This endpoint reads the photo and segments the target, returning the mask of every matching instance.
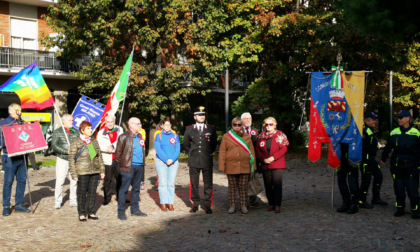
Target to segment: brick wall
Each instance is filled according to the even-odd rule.
[[[46,21],[42,18],[43,15],[48,13],[47,8],[42,7],[38,7],[38,36],[39,40],[42,36],[43,38],[43,33],[50,34],[48,33],[53,33],[53,30],[48,26]],[[44,47],[39,41],[39,50],[43,50],[44,48]]]
[[[0,36],[1,37],[0,40],[2,40],[4,37],[4,45],[6,46],[10,46],[10,22],[9,7],[9,3],[4,1],[0,1],[0,34],[4,35],[2,36]],[[1,41],[0,45],[1,46],[3,45],[3,41]]]

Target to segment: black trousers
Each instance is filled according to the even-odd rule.
[[[119,175],[117,164],[115,160],[112,160],[112,164],[110,165],[105,165],[105,175],[103,188],[104,192],[104,198],[109,200],[111,197],[111,187],[114,180],[115,182],[118,178],[118,173]]]
[[[267,199],[270,206],[281,206],[282,200],[282,185],[283,173],[283,169],[267,169],[262,172]]]
[[[190,183],[190,198],[193,204],[193,207],[198,206],[200,202],[199,187],[199,182],[200,170],[203,175],[204,189],[204,201],[202,206],[204,209],[211,208],[213,204],[213,170],[211,167],[207,168],[199,168],[189,167]]]
[[[86,216],[86,214],[94,214],[94,210],[96,195],[96,191],[98,183],[99,178],[99,174],[91,174],[87,175],[78,175],[77,196],[78,210],[79,216]]]
[[[367,195],[371,181],[372,181],[372,175],[373,177],[372,192],[373,198],[376,198],[380,196],[380,193],[381,187],[383,180],[383,175],[379,165],[377,162],[373,162],[368,164],[364,164],[364,167],[361,167],[361,171],[362,177],[361,175],[360,194],[360,200],[364,202],[366,202]]]
[[[394,182],[394,190],[396,198],[397,207],[405,208],[405,192],[407,191],[408,196],[410,200],[411,208],[413,210],[418,210],[419,202],[419,171],[417,167],[403,168],[391,167],[391,172]]]
[[[343,202],[350,204],[350,203],[357,204],[360,198],[359,186],[358,175],[358,167],[352,167],[348,162],[348,144],[341,144],[341,167],[337,171],[337,181],[341,196],[342,196]]]

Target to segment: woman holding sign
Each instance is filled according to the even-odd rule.
[[[266,194],[269,205],[268,211],[275,210],[274,213],[280,213],[280,209],[282,198],[282,185],[283,171],[286,167],[285,160],[285,156],[289,142],[285,134],[281,131],[277,129],[277,122],[272,116],[265,119],[263,124],[267,131],[262,132],[258,137],[256,147],[256,152],[258,160],[262,163],[263,176]]]
[[[75,139],[71,142],[69,153],[69,165],[72,177],[72,179],[78,182],[77,193],[77,197],[79,220],[83,222],[87,221],[86,214],[89,219],[98,220],[98,218],[94,213],[95,200],[99,177],[104,180],[105,174],[105,169],[99,145],[96,139],[91,138],[92,132],[92,125],[89,121],[84,121],[79,125],[80,137]]]
[[[250,137],[248,134],[244,134],[240,117],[235,117],[232,121],[232,129],[223,136],[219,152],[219,171],[223,171],[228,176],[228,194],[230,206],[228,213],[232,215],[235,211],[235,200],[236,192],[238,189],[240,199],[241,211],[243,214],[247,214],[248,210],[246,206],[247,197],[247,187],[251,171],[256,169],[254,160],[255,154],[252,142]]]

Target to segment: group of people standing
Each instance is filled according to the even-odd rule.
[[[63,197],[62,189],[66,176],[70,181],[70,207],[77,207],[79,220],[84,222],[88,219],[98,220],[95,211],[96,190],[100,179],[104,179],[104,206],[111,202],[111,184],[116,181],[118,207],[117,211],[119,220],[126,220],[125,207],[127,193],[131,185],[131,216],[146,217],[148,215],[140,210],[139,201],[141,183],[144,179],[145,153],[145,134],[139,118],[133,117],[129,119],[127,132],[115,123],[115,116],[109,114],[105,119],[105,126],[98,133],[96,139],[92,137],[92,124],[87,121],[81,123],[78,131],[73,128],[73,118],[69,113],[61,117],[63,126],[54,131],[52,139],[52,147],[57,157],[56,172],[55,201],[54,208],[61,209]],[[389,205],[379,196],[383,177],[381,169],[391,152],[391,172],[394,182],[397,210],[393,216],[399,217],[405,214],[405,192],[407,192],[411,205],[411,218],[420,219],[419,201],[420,131],[413,127],[411,113],[406,109],[397,114],[399,127],[392,131],[379,163],[375,159],[378,149],[378,141],[374,131],[378,118],[375,113],[365,114],[363,134],[363,156],[361,164],[357,166],[348,164],[346,145],[342,146],[341,166],[337,173],[339,189],[344,202],[337,211],[352,214],[356,213],[359,207],[370,209],[375,205]],[[286,167],[285,160],[289,142],[285,134],[277,128],[277,120],[270,116],[263,121],[264,131],[259,134],[257,129],[252,127],[252,118],[250,113],[245,113],[240,117],[235,117],[231,123],[231,128],[222,138],[218,158],[219,170],[227,174],[228,184],[229,214],[234,214],[238,208],[244,215],[248,213],[248,206],[260,208],[255,195],[248,197],[248,184],[255,176],[256,172],[262,172],[268,204],[267,211],[281,212],[283,171]],[[194,112],[195,123],[187,127],[184,135],[183,146],[189,157],[188,161],[190,181],[190,198],[193,203],[189,213],[197,213],[200,204],[207,214],[212,214],[213,198],[213,154],[217,146],[217,135],[214,127],[206,123],[205,107],[200,106]],[[160,210],[165,211],[174,211],[175,181],[177,175],[181,145],[177,132],[173,130],[170,118],[166,117],[158,124],[159,128],[153,137],[156,154],[155,165],[159,180]],[[2,158],[5,175],[3,191],[3,216],[11,215],[10,201],[12,185],[15,177],[17,181],[15,211],[30,213],[29,209],[23,206],[26,176],[26,164],[24,155],[7,157],[7,148],[1,134]],[[9,109],[9,117],[0,122],[0,126],[24,123],[20,118],[21,108],[18,104],[10,104]],[[204,185],[204,197],[201,202],[199,191],[199,174],[202,173]],[[372,177],[373,181],[371,205],[367,201],[367,196]],[[359,187],[358,170],[363,174]],[[235,203],[239,194],[239,208]]]
[[[386,206],[389,204],[380,197],[380,192],[383,179],[383,175],[381,169],[385,164],[391,152],[390,169],[393,180],[394,191],[396,196],[396,208],[395,217],[402,217],[405,213],[405,196],[407,191],[411,206],[411,217],[414,219],[420,219],[419,198],[420,140],[420,131],[413,126],[412,121],[413,121],[410,110],[402,110],[397,115],[399,127],[391,131],[390,136],[382,153],[380,162],[375,161],[378,149],[378,141],[375,133],[375,129],[377,125],[378,116],[373,112],[365,114],[363,131],[362,162],[358,165],[350,165],[347,158],[348,150],[348,145],[342,145],[341,154],[341,166],[337,172],[337,179],[339,188],[343,201],[342,205],[336,211],[350,214],[354,214],[358,212],[358,208],[372,209],[374,205]],[[367,201],[367,195],[373,176],[371,205]],[[361,173],[361,181],[359,187],[359,169]]]

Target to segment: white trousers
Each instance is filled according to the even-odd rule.
[[[63,189],[63,185],[65,181],[66,175],[70,181],[70,203],[73,204],[77,204],[77,193],[76,195],[77,187],[77,182],[74,180],[72,178],[69,171],[69,162],[66,160],[57,157],[56,166],[56,175],[55,196],[55,204],[61,204],[62,202],[63,197],[62,193]]]

